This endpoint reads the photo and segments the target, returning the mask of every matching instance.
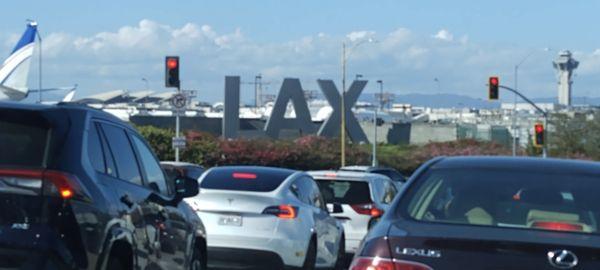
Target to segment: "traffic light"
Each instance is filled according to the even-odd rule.
[[[536,123],[534,127],[534,138],[533,142],[534,146],[539,147],[543,147],[544,143],[544,138],[545,138],[544,134],[545,132],[544,125],[540,123]]]
[[[165,83],[166,87],[173,87],[178,88],[180,87],[179,72],[179,57],[175,56],[167,56],[165,59]]]
[[[489,80],[489,100],[498,100],[499,96],[499,78],[497,77],[490,77]]]

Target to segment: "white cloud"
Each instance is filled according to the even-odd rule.
[[[445,29],[441,29],[441,30],[436,33],[438,34],[433,35],[433,38],[444,41],[448,41],[449,42],[454,40],[454,37],[452,33]]]
[[[352,42],[354,42],[360,40],[371,38],[375,35],[375,32],[373,31],[354,31],[348,34],[347,33],[347,38]]]

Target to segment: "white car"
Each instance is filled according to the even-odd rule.
[[[341,221],[344,227],[346,242],[345,246],[347,253],[355,253],[361,241],[370,229],[389,208],[397,192],[396,186],[389,177],[373,173],[345,171],[313,171],[308,172],[316,181],[319,186],[325,200],[334,217]]]
[[[302,268],[300,269],[329,268],[340,269],[345,254],[343,226],[329,214],[316,182],[306,173],[286,169],[262,167],[224,167],[210,168],[200,178],[200,195],[186,200],[196,211],[206,227],[209,266],[229,269],[255,267],[262,269]]]

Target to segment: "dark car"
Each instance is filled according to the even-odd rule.
[[[183,176],[191,179],[195,179],[199,180],[200,177],[205,171],[204,167],[196,164],[185,162],[163,161],[159,163],[163,169],[167,174],[167,176],[173,179]]]
[[[394,202],[392,208],[371,231],[365,238],[354,258],[351,270],[404,269],[422,270],[431,269],[587,269],[600,269],[600,163],[551,159],[495,157],[456,157],[435,159],[422,166],[411,178]]]
[[[170,183],[144,139],[131,127],[115,117],[103,112],[83,106],[62,104],[51,106],[0,103],[0,269],[205,269],[206,245],[204,227],[191,208],[181,200],[186,197],[195,196],[198,192],[197,179],[179,178],[176,183]]]

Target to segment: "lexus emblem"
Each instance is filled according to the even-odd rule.
[[[573,268],[578,265],[578,257],[572,252],[568,250],[559,250],[549,251],[547,254],[549,262],[553,267],[560,269],[569,269]]]

